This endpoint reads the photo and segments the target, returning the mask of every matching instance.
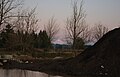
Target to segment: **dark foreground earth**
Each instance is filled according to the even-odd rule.
[[[91,47],[87,49],[79,55],[73,58],[57,60],[48,60],[44,61],[38,60],[30,61],[22,63],[13,60],[9,60],[0,67],[7,69],[12,69],[16,68],[23,69],[39,71],[55,74],[65,74],[75,76],[81,77],[79,76],[90,77],[120,77],[120,28],[117,28],[113,30],[104,35],[98,42]],[[2,59],[1,62],[3,62]]]

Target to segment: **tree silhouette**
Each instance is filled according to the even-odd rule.
[[[16,8],[22,4],[22,0],[0,0],[0,30],[2,26],[2,24],[7,23],[9,22],[7,21],[9,18],[14,17],[12,13],[14,12],[12,11],[16,9]]]
[[[93,27],[93,39],[97,41],[105,34],[109,31],[109,29],[101,24],[99,23],[98,25],[97,23],[95,27]]]
[[[66,22],[66,26],[67,36],[66,38],[72,42],[72,48],[75,49],[76,47],[75,48],[77,41],[77,39],[82,36],[80,35],[86,30],[87,26],[85,22],[85,19],[86,15],[83,8],[83,0],[80,2],[80,5],[78,9],[78,2],[75,0],[73,3],[73,13],[70,19],[69,17]],[[75,51],[75,55],[76,57],[76,53]]]

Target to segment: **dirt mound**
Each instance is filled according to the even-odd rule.
[[[109,32],[100,39],[94,46],[90,48],[85,50],[82,54],[79,55],[73,60],[78,61],[79,61],[80,64],[83,64],[83,67],[81,68],[85,69],[82,71],[86,71],[85,72],[94,74],[98,75],[102,75],[112,77],[120,77],[120,28],[116,28],[118,29],[115,29]]]
[[[100,39],[95,45],[90,48],[87,49],[82,53],[74,58],[68,59],[69,60],[59,61],[55,61],[48,64],[48,65],[39,69],[43,70],[52,71],[61,72],[74,75],[88,75],[97,76],[114,77],[120,77],[120,28],[116,28],[118,29],[115,29],[109,32]]]

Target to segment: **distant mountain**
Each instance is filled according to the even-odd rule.
[[[66,45],[67,45],[67,42],[63,40],[59,39],[56,40],[51,43],[55,44]]]

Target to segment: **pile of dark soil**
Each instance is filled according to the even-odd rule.
[[[93,76],[97,77],[95,76],[113,77],[120,77],[120,28],[116,28],[118,29],[115,29],[109,32],[105,35],[94,45],[90,48],[87,49],[82,53],[74,58],[69,59],[56,62],[57,61],[53,62],[52,62],[46,65],[43,65],[41,68],[40,66],[40,70],[45,71],[62,72],[67,74],[76,75],[76,76],[79,75]]]

